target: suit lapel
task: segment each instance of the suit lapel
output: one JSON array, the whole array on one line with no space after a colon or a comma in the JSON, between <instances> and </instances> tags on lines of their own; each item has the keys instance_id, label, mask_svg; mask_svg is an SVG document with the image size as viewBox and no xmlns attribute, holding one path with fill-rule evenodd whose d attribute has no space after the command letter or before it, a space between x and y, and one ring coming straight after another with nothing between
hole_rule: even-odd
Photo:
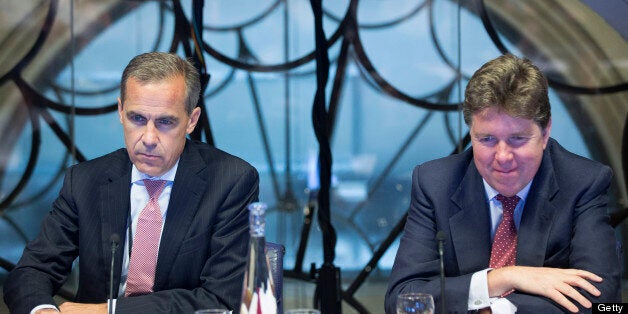
<instances>
[{"instance_id":1,"label":"suit lapel","mask_svg":"<svg viewBox=\"0 0 628 314\"><path fill-rule=\"evenodd\" d=\"M542 266L544 262L546 249L554 214L558 211L552 201L553 197L558 191L558 185L556 182L548 147L545 150L542 162L532 184L525 203L522 217L518 233L516 264L520 265L537 266Z\"/></svg>"},{"instance_id":2,"label":"suit lapel","mask_svg":"<svg viewBox=\"0 0 628 314\"><path fill-rule=\"evenodd\" d=\"M204 160L188 141L182 154L180 160L171 194L159 251L154 287L155 291L162 290L166 283L176 257L178 252L197 211L202 197L207 188L207 171Z\"/></svg>"},{"instance_id":3,"label":"suit lapel","mask_svg":"<svg viewBox=\"0 0 628 314\"><path fill-rule=\"evenodd\" d=\"M461 184L451 198L452 201L457 207L458 212L452 215L449 220L453 245L455 251L460 273L469 273L488 266L491 246L490 239L490 221L489 210L481 177L472 160L461 182Z\"/></svg>"},{"instance_id":4,"label":"suit lapel","mask_svg":"<svg viewBox=\"0 0 628 314\"><path fill-rule=\"evenodd\" d=\"M111 253L111 235L115 233L119 235L120 239L120 244L116 253L114 268L114 294L117 295L123 258L122 254L125 241L128 212L130 207L130 196L131 164L125 150L121 150L121 154L115 155L105 176L107 179L100 189L99 200L95 203L99 210L101 218L101 234L102 236L104 264L106 268L105 274L109 274L110 270ZM109 276L107 276L107 287L109 284Z\"/></svg>"}]
</instances>

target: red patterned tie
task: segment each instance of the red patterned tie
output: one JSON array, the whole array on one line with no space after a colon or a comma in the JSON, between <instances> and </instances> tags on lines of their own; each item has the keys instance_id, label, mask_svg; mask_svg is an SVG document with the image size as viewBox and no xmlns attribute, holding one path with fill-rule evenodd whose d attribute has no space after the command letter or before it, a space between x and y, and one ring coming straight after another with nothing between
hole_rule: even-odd
<instances>
[{"instance_id":1,"label":"red patterned tie","mask_svg":"<svg viewBox=\"0 0 628 314\"><path fill-rule=\"evenodd\" d=\"M141 212L137 224L137 229L134 236L131 255L127 282L125 296L129 296L147 294L153 292L153 289L159 244L160 237L162 226L162 216L159 205L158 199L166 184L166 180L152 180L144 179L144 183L149 195L149 200L146 206Z\"/></svg>"},{"instance_id":2,"label":"red patterned tie","mask_svg":"<svg viewBox=\"0 0 628 314\"><path fill-rule=\"evenodd\" d=\"M502 203L503 213L502 220L498 226L494 237L489 266L491 268L498 268L506 266L511 266L515 265L516 250L517 242L517 233L513 217L514 210L520 199L518 196L506 197L500 194L495 197Z\"/></svg>"}]
</instances>

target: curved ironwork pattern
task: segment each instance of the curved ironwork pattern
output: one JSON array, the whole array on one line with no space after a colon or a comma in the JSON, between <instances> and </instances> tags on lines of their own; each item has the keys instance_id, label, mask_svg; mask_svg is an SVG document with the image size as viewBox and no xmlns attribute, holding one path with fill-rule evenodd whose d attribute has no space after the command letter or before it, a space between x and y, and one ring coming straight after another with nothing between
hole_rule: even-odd
<instances>
[{"instance_id":1,"label":"curved ironwork pattern","mask_svg":"<svg viewBox=\"0 0 628 314\"><path fill-rule=\"evenodd\" d=\"M610 86L589 87L577 86L557 81L551 78L548 78L548 82L551 87L564 91L576 94L599 94L614 93L624 91L628 91L628 82L623 82ZM483 0L476 0L481 19L485 27L487 32L495 45L503 54L510 53L502 41L490 18Z\"/></svg>"},{"instance_id":2,"label":"curved ironwork pattern","mask_svg":"<svg viewBox=\"0 0 628 314\"><path fill-rule=\"evenodd\" d=\"M406 208L376 201L377 195L386 191L396 170L422 135L428 132L430 125L442 117L442 136L450 146L452 154L469 145L470 136L452 121L452 117L459 114L461 83L469 79L460 71L460 59L455 60L446 52L444 35L437 29L436 0L418 0L397 16L381 21L361 20L359 13L368 3L350 0L342 14L335 13L330 4L326 8L322 0L311 0L308 29L312 29L312 48L294 54L291 44L295 11L291 10L292 1L274 0L263 4L244 21L218 23L204 0L195 0L189 3L175 0L149 4L139 1L112 1L111 13L98 29L80 37L79 50L84 49L102 33L146 5L157 5L156 36L148 39L150 50L166 50L180 53L191 59L201 73L202 95L198 105L203 109L198 126L191 137L216 145L221 139L211 123L211 103L238 84L240 79L245 83L241 91L250 97L250 110L267 171L269 196L275 203L271 211L276 212L281 225L289 215L301 218L292 269L286 269L286 276L318 284L316 305L337 309L330 299L330 293L340 295L343 301L360 313L380 310L367 309L355 294L377 267L404 228ZM48 9L33 45L6 73L0 73L0 87L13 83L20 93L27 118L14 126L16 132L30 126L30 152L19 179L0 196L0 217L26 242L28 238L27 232L6 212L19 210L35 200L36 196L58 184L64 169L73 157L78 162L90 159L67 130L74 126L71 117L98 117L116 112L117 104L96 104L101 97L116 94L118 82L92 87L68 87L54 79L42 79L46 84L26 80L24 71L40 55L55 21L59 19L59 0L48 0ZM350 106L343 97L352 92L351 82L358 79L369 92L388 101L412 107L417 113L417 121L399 127L408 132L394 141L377 171L373 170L368 179L364 199L341 204L333 194L335 174L334 142L339 136L342 116L340 112ZM402 26L425 15L430 48L448 73L442 85L413 95L392 80L369 52L365 42L366 32L383 31ZM311 108L312 130L319 146L315 166L317 183L310 187L305 181L303 171L292 169L297 162L293 153L295 114L298 104L292 86L296 80L310 80L314 97L305 101ZM339 288L340 269L336 268L336 252L340 230L339 226L351 230L370 250L370 258L353 276L347 289ZM41 153L43 126L47 126L63 147L65 154L49 180L30 197L25 188L32 178ZM270 20L277 20L282 36L275 54L281 61L271 60L259 50L250 34L252 29L261 28ZM270 75L282 83L283 120L278 123L269 122L274 107L263 96L262 78ZM597 95L628 91L628 82L620 82L609 86L587 87L568 84L551 79L550 86L570 94ZM317 269L303 271L315 214L321 231L323 264ZM509 53L482 0L473 1L485 33L499 53ZM385 213L394 212L385 235L373 236L362 220L373 206ZM234 37L232 53L225 52L217 35ZM64 95L82 96L82 101L75 105L65 103ZM52 56L52 61L75 62L76 56ZM12 263L0 255L0 266L8 270ZM279 127L283 128L283 142L271 133ZM278 158L277 145L284 149L283 159ZM367 101L354 107L367 108L371 104ZM212 65L224 70L221 75L209 75L218 72ZM0 175L6 175L6 169L1 169Z\"/></svg>"}]
</instances>

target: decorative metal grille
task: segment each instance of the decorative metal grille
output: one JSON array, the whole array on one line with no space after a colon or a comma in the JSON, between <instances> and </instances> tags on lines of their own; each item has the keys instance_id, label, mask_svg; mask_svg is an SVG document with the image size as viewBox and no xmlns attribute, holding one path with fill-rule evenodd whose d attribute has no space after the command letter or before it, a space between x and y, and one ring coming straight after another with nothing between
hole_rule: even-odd
<instances>
[{"instance_id":1,"label":"decorative metal grille","mask_svg":"<svg viewBox=\"0 0 628 314\"><path fill-rule=\"evenodd\" d=\"M13 249L0 252L0 266L9 270L24 243L36 235L38 223L58 190L63 171L68 165L95 157L123 145L115 113L119 77L126 62L137 53L151 50L174 51L191 58L202 72L204 96L199 105L205 110L193 137L220 147L253 163L261 171L261 199L272 205L268 221L275 221L275 230L269 230L269 239L287 245L286 276L313 281L305 262L340 264L348 284L342 292L343 300L359 312L380 311L366 308L354 295L373 272L384 279L394 256L395 241L403 228L408 201L412 166L466 148L469 138L458 111L462 91L469 75L483 62L508 50L544 62L557 58L543 53L542 47L504 19L504 12L491 13L484 1L399 1L391 2L278 0L258 1L98 1L44 0L2 4L2 16L16 15L0 24L4 65L0 66L0 93L5 100L0 118L5 122L0 134L0 174L2 178L0 206L0 229L7 230L0 244ZM625 116L628 85L625 79L626 68L600 84L569 83L554 66L547 71L556 94L552 105L561 106L563 100L572 100L568 113L582 112L579 95L618 96L625 100L617 108L620 117ZM513 10L519 7L511 1L501 6L487 1L494 10ZM605 162L611 160L604 151L592 155ZM564 111L568 128L574 123ZM590 143L597 135L585 136L586 142Z\"/></svg>"}]
</instances>

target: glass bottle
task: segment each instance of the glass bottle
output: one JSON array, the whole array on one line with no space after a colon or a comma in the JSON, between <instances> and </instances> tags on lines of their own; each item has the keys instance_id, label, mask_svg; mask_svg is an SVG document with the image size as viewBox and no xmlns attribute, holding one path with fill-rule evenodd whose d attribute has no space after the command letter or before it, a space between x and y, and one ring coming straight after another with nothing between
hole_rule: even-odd
<instances>
[{"instance_id":1,"label":"glass bottle","mask_svg":"<svg viewBox=\"0 0 628 314\"><path fill-rule=\"evenodd\" d=\"M242 290L240 314L260 314L277 313L277 301L275 295L274 285L267 256L265 252L266 241L265 240L265 218L266 204L259 202L248 205L249 215L250 238L248 255Z\"/></svg>"}]
</instances>

